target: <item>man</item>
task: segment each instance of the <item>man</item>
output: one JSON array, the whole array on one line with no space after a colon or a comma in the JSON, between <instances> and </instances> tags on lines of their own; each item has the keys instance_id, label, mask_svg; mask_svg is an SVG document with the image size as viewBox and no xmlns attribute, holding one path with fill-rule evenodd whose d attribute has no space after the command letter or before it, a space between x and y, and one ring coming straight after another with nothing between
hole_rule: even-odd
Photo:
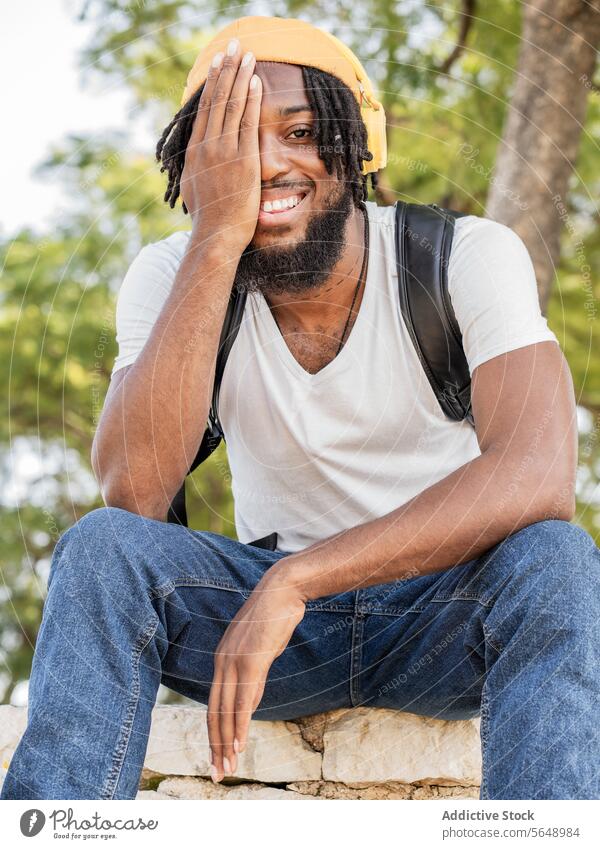
<instances>
[{"instance_id":1,"label":"man","mask_svg":"<svg viewBox=\"0 0 600 849\"><path fill-rule=\"evenodd\" d=\"M339 707L380 706L448 719L482 716L483 799L599 797L596 708L600 687L600 553L589 535L573 524L577 442L574 397L568 366L539 308L533 267L522 241L507 227L474 215L457 220L448 273L449 290L471 372L474 425L445 418L426 378L399 312L393 238L393 209L365 201L368 168L385 160L371 122L367 131L351 77L361 66L343 53L338 79L324 68L335 51L322 32L301 22L245 17L219 33L188 80L187 101L164 132L156 151L169 177L166 199L173 205L181 193L193 227L143 248L126 275L117 306L119 352L92 455L107 507L88 514L63 535L56 547L30 684L29 724L5 779L4 798L132 798L136 793L159 683L207 705L212 779L235 773L251 719L289 719ZM218 411L228 445L239 541L165 522L169 505L185 476L206 426L221 326L233 285L249 291L243 321L224 372ZM278 542L274 552L249 544L275 530ZM314 65L297 62L316 45Z\"/></svg>"}]
</instances>

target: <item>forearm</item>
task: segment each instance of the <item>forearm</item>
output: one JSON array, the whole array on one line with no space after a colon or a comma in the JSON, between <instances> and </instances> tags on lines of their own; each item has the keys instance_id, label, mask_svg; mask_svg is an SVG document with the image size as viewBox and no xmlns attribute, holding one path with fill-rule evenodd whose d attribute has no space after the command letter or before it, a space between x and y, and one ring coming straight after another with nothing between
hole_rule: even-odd
<instances>
[{"instance_id":1,"label":"forearm","mask_svg":"<svg viewBox=\"0 0 600 849\"><path fill-rule=\"evenodd\" d=\"M220 242L217 247L199 234L193 233L167 299L142 351L114 392L109 392L95 438L93 452L94 466L106 503L156 518L165 518L170 503L187 473L205 429L212 391L216 353L239 256Z\"/></svg>"},{"instance_id":2,"label":"forearm","mask_svg":"<svg viewBox=\"0 0 600 849\"><path fill-rule=\"evenodd\" d=\"M560 486L549 467L539 464L527 466L523 475L523 459L508 458L499 450L489 450L458 469L389 514L335 535L300 552L282 559L267 573L269 580L293 585L305 601L354 589L443 570L477 557L507 536L532 523L549 517L566 518L573 497L570 490L560 497Z\"/></svg>"}]
</instances>

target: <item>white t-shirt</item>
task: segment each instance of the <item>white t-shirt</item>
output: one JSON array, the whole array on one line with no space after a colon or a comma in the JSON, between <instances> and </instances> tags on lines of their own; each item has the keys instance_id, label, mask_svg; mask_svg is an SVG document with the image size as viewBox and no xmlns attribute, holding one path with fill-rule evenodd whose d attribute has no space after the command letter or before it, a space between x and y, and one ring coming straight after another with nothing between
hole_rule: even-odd
<instances>
[{"instance_id":1,"label":"white t-shirt","mask_svg":"<svg viewBox=\"0 0 600 849\"><path fill-rule=\"evenodd\" d=\"M277 530L279 550L294 552L335 533L387 514L481 453L474 429L468 422L454 422L444 416L422 367L400 312L394 241L394 207L367 202L370 231L370 251L366 284L358 316L339 355L317 374L307 373L292 356L261 293L248 296L243 320L224 372L218 412L225 436L232 478L237 538L246 543ZM532 261L522 240L510 227L472 215L457 219L448 269L448 286L471 374L478 365L507 351L547 340L559 343L541 313ZM113 371L135 362L165 301L189 240L189 231L181 231L143 248L127 272L119 293L116 318L119 352Z\"/></svg>"}]
</instances>

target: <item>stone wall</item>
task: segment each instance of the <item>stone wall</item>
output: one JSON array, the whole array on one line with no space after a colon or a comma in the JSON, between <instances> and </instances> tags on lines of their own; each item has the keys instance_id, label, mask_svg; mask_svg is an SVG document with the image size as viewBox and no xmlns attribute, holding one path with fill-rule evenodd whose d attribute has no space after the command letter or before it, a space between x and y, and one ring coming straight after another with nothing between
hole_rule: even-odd
<instances>
[{"instance_id":1,"label":"stone wall","mask_svg":"<svg viewBox=\"0 0 600 849\"><path fill-rule=\"evenodd\" d=\"M332 712L289 722L252 722L247 749L239 758L236 776L226 778L222 784L214 785L209 778L208 744L205 710L201 707L156 706L153 712L152 728L138 798L172 799L246 798L267 799L347 798L382 799L478 798L481 764L478 720L447 722L389 710L360 708ZM26 708L0 706L0 763L3 777L26 722Z\"/></svg>"}]
</instances>

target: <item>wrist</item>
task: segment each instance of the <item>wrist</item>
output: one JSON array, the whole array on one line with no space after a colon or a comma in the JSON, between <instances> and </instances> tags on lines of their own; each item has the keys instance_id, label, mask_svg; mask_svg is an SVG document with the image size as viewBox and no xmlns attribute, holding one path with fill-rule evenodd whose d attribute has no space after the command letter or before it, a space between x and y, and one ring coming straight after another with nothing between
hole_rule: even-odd
<instances>
[{"instance_id":1,"label":"wrist","mask_svg":"<svg viewBox=\"0 0 600 849\"><path fill-rule=\"evenodd\" d=\"M287 596L291 600L300 602L304 604L311 599L309 591L309 584L306 579L305 570L301 564L300 555L288 555L277 562L268 570L260 581L258 586L269 591L274 591Z\"/></svg>"},{"instance_id":2,"label":"wrist","mask_svg":"<svg viewBox=\"0 0 600 849\"><path fill-rule=\"evenodd\" d=\"M191 229L190 244L205 253L227 259L239 260L244 248L235 237L235 233L231 227L226 233L205 224L195 223Z\"/></svg>"}]
</instances>

